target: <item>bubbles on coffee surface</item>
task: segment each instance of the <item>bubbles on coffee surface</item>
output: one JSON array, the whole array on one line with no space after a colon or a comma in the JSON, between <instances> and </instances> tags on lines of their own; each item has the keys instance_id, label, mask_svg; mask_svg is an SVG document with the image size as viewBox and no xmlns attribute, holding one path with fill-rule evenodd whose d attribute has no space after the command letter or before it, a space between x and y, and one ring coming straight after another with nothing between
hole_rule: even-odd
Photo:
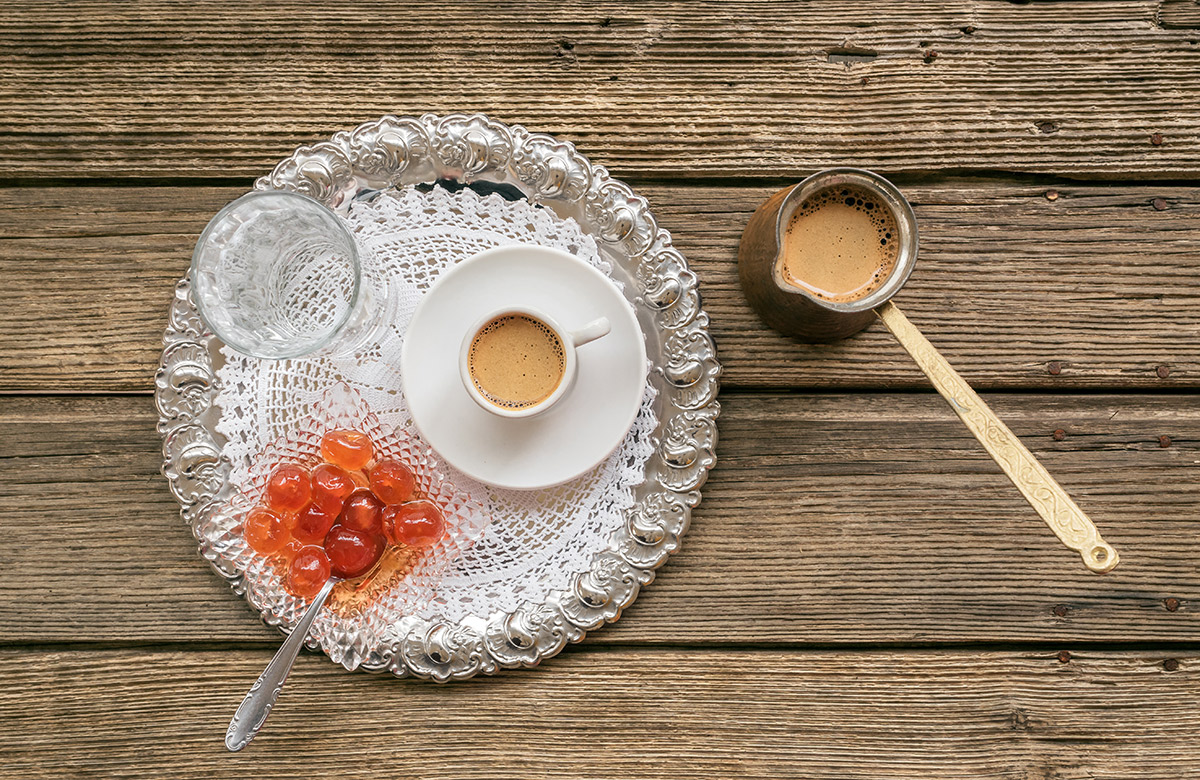
<instances>
[{"instance_id":1,"label":"bubbles on coffee surface","mask_svg":"<svg viewBox=\"0 0 1200 780\"><path fill-rule=\"evenodd\" d=\"M875 194L853 186L835 186L813 193L796 207L789 220L783 250L783 275L787 282L816 296L834 302L850 302L860 300L875 292L892 275L899 251L897 222L889 207Z\"/></svg>"},{"instance_id":2,"label":"bubbles on coffee surface","mask_svg":"<svg viewBox=\"0 0 1200 780\"><path fill-rule=\"evenodd\" d=\"M489 402L501 408L516 410L532 407L549 397L559 385L565 371L565 349L555 332L543 322L527 315L512 314L499 317L484 325L473 339L468 350L468 371L475 387Z\"/></svg>"}]
</instances>

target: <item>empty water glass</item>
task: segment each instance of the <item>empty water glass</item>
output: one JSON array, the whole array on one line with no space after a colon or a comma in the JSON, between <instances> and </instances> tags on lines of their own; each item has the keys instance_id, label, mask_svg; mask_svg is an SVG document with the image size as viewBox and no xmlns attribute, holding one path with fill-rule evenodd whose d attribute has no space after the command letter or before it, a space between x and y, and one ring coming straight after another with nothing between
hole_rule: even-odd
<instances>
[{"instance_id":1,"label":"empty water glass","mask_svg":"<svg viewBox=\"0 0 1200 780\"><path fill-rule=\"evenodd\" d=\"M321 350L335 352L352 349L367 333L375 314L354 238L334 212L307 196L281 191L256 191L245 195L223 207L202 232L193 255L191 273L197 310L205 323L225 344L246 355L269 359L295 358Z\"/></svg>"}]
</instances>

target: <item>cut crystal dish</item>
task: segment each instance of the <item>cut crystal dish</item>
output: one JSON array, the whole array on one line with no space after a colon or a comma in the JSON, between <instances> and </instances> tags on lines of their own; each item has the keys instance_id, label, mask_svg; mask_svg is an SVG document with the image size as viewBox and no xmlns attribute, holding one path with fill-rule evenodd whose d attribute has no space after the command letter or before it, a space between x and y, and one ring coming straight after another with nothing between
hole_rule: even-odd
<instances>
[{"instance_id":1,"label":"cut crystal dish","mask_svg":"<svg viewBox=\"0 0 1200 780\"><path fill-rule=\"evenodd\" d=\"M310 638L336 662L352 669L365 662L378 663L378 650L387 644L396 625L436 595L440 574L477 540L489 521L485 507L457 488L439 468L435 454L419 439L381 423L352 388L342 383L328 390L318 404L287 435L269 444L254 462L247 488L232 495L230 500L203 513L195 529L203 558L235 571L241 579L247 601L272 624L290 627L301 618L309 602L285 591L286 565L276 556L263 556L250 549L242 535L245 516L262 501L271 471L281 464L296 464L310 470L322 462L321 438L330 431L347 430L365 433L373 444L375 459L396 459L410 468L416 478L417 494L442 509L446 526L445 536L429 549L410 553L390 545L377 567L364 579L337 584L310 630Z\"/></svg>"}]
</instances>

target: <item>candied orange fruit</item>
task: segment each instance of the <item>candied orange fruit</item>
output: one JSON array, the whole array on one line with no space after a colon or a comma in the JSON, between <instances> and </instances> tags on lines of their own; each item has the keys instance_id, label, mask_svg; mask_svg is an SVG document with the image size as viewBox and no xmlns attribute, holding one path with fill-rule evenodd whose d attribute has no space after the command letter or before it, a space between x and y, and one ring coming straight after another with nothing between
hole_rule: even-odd
<instances>
[{"instance_id":1,"label":"candied orange fruit","mask_svg":"<svg viewBox=\"0 0 1200 780\"><path fill-rule=\"evenodd\" d=\"M338 525L331 530L324 542L325 551L330 561L332 573L340 578L347 579L361 576L371 569L381 557L385 547L385 539L380 535L366 532Z\"/></svg>"},{"instance_id":2,"label":"candied orange fruit","mask_svg":"<svg viewBox=\"0 0 1200 780\"><path fill-rule=\"evenodd\" d=\"M320 447L324 461L309 470L295 463L276 466L268 479L262 502L249 512L243 525L246 544L258 554L273 557L285 571L285 589L299 598L312 598L333 575L346 580L364 576L378 563L389 543L416 549L430 547L444 536L446 528L442 510L418 492L416 476L410 466L392 457L374 462L375 448L369 436L359 431L333 430L323 436Z\"/></svg>"},{"instance_id":3,"label":"candied orange fruit","mask_svg":"<svg viewBox=\"0 0 1200 780\"><path fill-rule=\"evenodd\" d=\"M385 513L384 520L385 533L393 543L419 549L431 546L441 539L445 531L444 515L436 505L426 500L419 500L388 508Z\"/></svg>"},{"instance_id":4,"label":"candied orange fruit","mask_svg":"<svg viewBox=\"0 0 1200 780\"><path fill-rule=\"evenodd\" d=\"M398 460L392 459L386 459L378 462L370 469L369 478L371 491L385 504L390 505L400 504L412 499L416 488L416 480L412 470Z\"/></svg>"},{"instance_id":5,"label":"candied orange fruit","mask_svg":"<svg viewBox=\"0 0 1200 780\"><path fill-rule=\"evenodd\" d=\"M327 513L336 516L341 512L344 502L356 488L356 483L351 474L344 469L330 463L323 463L312 469L312 502Z\"/></svg>"},{"instance_id":6,"label":"candied orange fruit","mask_svg":"<svg viewBox=\"0 0 1200 780\"><path fill-rule=\"evenodd\" d=\"M285 464L276 468L269 477L266 489L266 502L269 507L283 513L296 513L309 503L311 496L311 479L307 470L295 464Z\"/></svg>"},{"instance_id":7,"label":"candied orange fruit","mask_svg":"<svg viewBox=\"0 0 1200 780\"><path fill-rule=\"evenodd\" d=\"M248 545L255 551L264 555L269 555L275 553L286 544L290 537L290 533L282 518L274 512L264 508L256 507L248 513L244 526L244 535Z\"/></svg>"},{"instance_id":8,"label":"candied orange fruit","mask_svg":"<svg viewBox=\"0 0 1200 780\"><path fill-rule=\"evenodd\" d=\"M285 586L289 592L298 597L309 598L316 595L329 578L331 570L330 562L324 549L318 546L305 546L297 553L290 563Z\"/></svg>"},{"instance_id":9,"label":"candied orange fruit","mask_svg":"<svg viewBox=\"0 0 1200 780\"><path fill-rule=\"evenodd\" d=\"M372 533L382 533L382 514L384 505L370 490L358 490L346 500L343 510L338 519L340 524L354 530Z\"/></svg>"},{"instance_id":10,"label":"candied orange fruit","mask_svg":"<svg viewBox=\"0 0 1200 780\"><path fill-rule=\"evenodd\" d=\"M351 472L364 469L372 459L374 449L370 438L365 434L357 431L335 430L327 433L322 439L320 447L322 455L326 461Z\"/></svg>"},{"instance_id":11,"label":"candied orange fruit","mask_svg":"<svg viewBox=\"0 0 1200 780\"><path fill-rule=\"evenodd\" d=\"M336 521L336 515L329 514L315 504L309 504L296 518L292 533L297 540L305 544L314 544L319 545Z\"/></svg>"}]
</instances>

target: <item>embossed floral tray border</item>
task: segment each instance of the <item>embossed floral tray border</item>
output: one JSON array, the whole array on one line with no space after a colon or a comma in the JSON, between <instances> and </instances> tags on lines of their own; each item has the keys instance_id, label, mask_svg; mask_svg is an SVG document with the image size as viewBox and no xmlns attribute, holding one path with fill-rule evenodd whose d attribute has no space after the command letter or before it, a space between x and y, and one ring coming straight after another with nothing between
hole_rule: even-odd
<instances>
[{"instance_id":1,"label":"embossed floral tray border","mask_svg":"<svg viewBox=\"0 0 1200 780\"><path fill-rule=\"evenodd\" d=\"M678 549L708 472L715 462L720 367L700 303L696 277L651 214L647 201L580 154L571 144L478 114L424 115L419 118L387 116L336 134L328 141L301 147L256 182L256 188L300 191L342 211L356 197L380 189L446 180L513 188L532 202L574 219L595 238L638 313L654 368L650 379L658 387L656 449L623 524L592 559L590 570L541 604L455 623L406 619L394 643L364 661L360 668L443 681L536 664L605 624L616 620L669 555ZM231 494L228 462L221 459L222 439L214 430L219 411L214 405L219 344L197 317L186 277L177 285L155 384L164 459L162 470L188 524L195 530L204 516ZM237 593L245 594L241 576L215 552L200 550ZM287 631L283 616L263 613L263 621Z\"/></svg>"}]
</instances>

